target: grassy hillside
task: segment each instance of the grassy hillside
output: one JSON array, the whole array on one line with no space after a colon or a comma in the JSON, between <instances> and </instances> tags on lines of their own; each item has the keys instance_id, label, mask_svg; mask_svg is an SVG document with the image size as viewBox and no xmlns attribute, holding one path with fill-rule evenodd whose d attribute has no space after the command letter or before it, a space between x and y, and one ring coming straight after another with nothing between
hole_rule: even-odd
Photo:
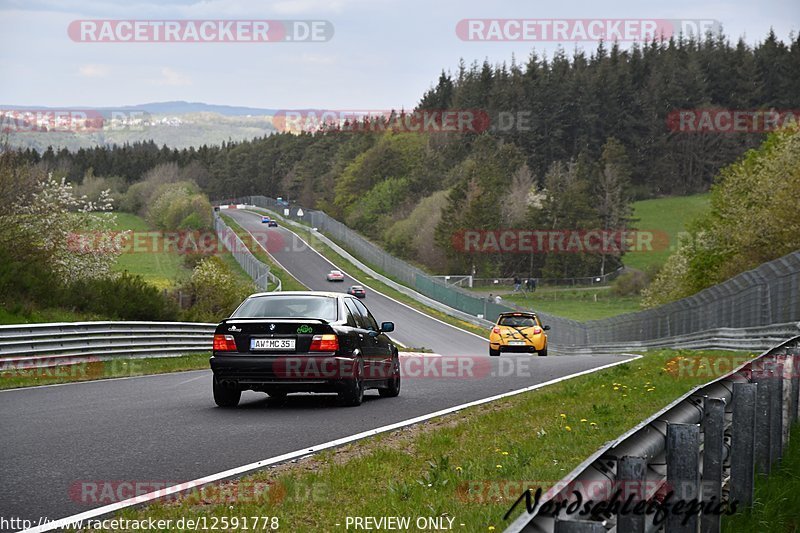
<instances>
[{"instance_id":1,"label":"grassy hillside","mask_svg":"<svg viewBox=\"0 0 800 533\"><path fill-rule=\"evenodd\" d=\"M123 253L114 268L115 271L127 271L131 273L140 275L148 282L160 288L173 288L191 275L191 271L184 263L184 255L172 252L148 252ZM150 235L156 235L156 231L152 229L144 218L134 214L117 212L117 223L114 229L118 231L129 230L137 232L144 232ZM227 266L241 279L248 282L253 281L239 265L230 253L220 253L220 257Z\"/></svg>"},{"instance_id":2,"label":"grassy hillside","mask_svg":"<svg viewBox=\"0 0 800 533\"><path fill-rule=\"evenodd\" d=\"M710 203L710 195L706 193L696 195L662 198L639 201L633 203L634 215L638 220L633 224L640 230L648 230L664 232L669 238L669 245L666 249L649 252L635 252L627 253L624 258L624 264L629 267L644 270L653 266L661 266L673 250L677 243L678 234L685 229L687 223L709 209Z\"/></svg>"},{"instance_id":3,"label":"grassy hillside","mask_svg":"<svg viewBox=\"0 0 800 533\"><path fill-rule=\"evenodd\" d=\"M170 288L187 278L190 274L190 270L184 266L183 255L174 253L146 251L148 252L123 253L114 268L115 271L127 271L133 274L141 275L146 281L160 288ZM119 212L117 216L117 223L113 230L119 231L130 230L136 232L145 232L149 236L158 235L141 216Z\"/></svg>"}]
</instances>

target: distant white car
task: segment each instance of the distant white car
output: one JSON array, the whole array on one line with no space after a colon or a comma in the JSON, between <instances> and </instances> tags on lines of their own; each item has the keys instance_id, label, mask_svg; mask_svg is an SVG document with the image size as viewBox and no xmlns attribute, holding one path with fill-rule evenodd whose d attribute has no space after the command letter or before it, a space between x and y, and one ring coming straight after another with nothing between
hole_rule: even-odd
<instances>
[{"instance_id":1,"label":"distant white car","mask_svg":"<svg viewBox=\"0 0 800 533\"><path fill-rule=\"evenodd\" d=\"M336 281L343 282L345 277L343 273L341 271L337 270L331 270L327 275L326 277L327 281Z\"/></svg>"}]
</instances>

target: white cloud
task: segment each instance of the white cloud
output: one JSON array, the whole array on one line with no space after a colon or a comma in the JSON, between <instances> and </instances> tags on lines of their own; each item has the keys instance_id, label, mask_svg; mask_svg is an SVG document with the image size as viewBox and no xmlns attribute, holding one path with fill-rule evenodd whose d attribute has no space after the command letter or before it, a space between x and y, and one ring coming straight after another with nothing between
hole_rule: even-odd
<instances>
[{"instance_id":1,"label":"white cloud","mask_svg":"<svg viewBox=\"0 0 800 533\"><path fill-rule=\"evenodd\" d=\"M109 72L109 68L105 65L87 64L79 67L79 72L82 76L90 78L102 78L107 76Z\"/></svg>"},{"instance_id":2,"label":"white cloud","mask_svg":"<svg viewBox=\"0 0 800 533\"><path fill-rule=\"evenodd\" d=\"M192 83L191 79L187 76L176 71L168 67L162 67L161 70L162 77L154 82L156 85L173 86L180 86L191 85Z\"/></svg>"}]
</instances>

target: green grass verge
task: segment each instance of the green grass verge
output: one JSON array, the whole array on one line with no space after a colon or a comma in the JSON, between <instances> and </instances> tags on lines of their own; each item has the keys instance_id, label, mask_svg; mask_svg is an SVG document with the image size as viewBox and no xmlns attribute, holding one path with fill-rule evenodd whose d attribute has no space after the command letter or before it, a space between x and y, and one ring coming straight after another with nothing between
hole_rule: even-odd
<instances>
[{"instance_id":1,"label":"green grass verge","mask_svg":"<svg viewBox=\"0 0 800 533\"><path fill-rule=\"evenodd\" d=\"M176 501L157 503L145 508L124 510L119 516L130 519L259 516L279 517L281 531L344 531L346 516L367 516L452 517L454 530L471 532L500 531L508 524L501 518L525 486L551 486L603 445L710 378L706 375L677 378L669 371L668 361L680 356L711 356L713 352L659 350L636 361L465 410L404 429L380 435L251 475L241 480L190 494Z\"/></svg>"},{"instance_id":2,"label":"green grass verge","mask_svg":"<svg viewBox=\"0 0 800 533\"><path fill-rule=\"evenodd\" d=\"M635 226L641 230L655 230L664 232L669 239L669 248L662 250L658 250L626 253L622 261L626 266L642 270L663 265L677 243L678 234L685 230L687 223L706 212L710 209L710 195L707 193L687 196L662 198L639 201L633 203L633 213L635 218L640 219L635 222Z\"/></svg>"},{"instance_id":3,"label":"green grass verge","mask_svg":"<svg viewBox=\"0 0 800 533\"><path fill-rule=\"evenodd\" d=\"M258 259L270 267L271 273L281 280L282 290L287 291L299 290L300 291L308 289L284 269L277 264L272 258L255 240L251 235L234 220L229 216L221 213L221 217L224 221L237 235L253 254Z\"/></svg>"},{"instance_id":4,"label":"green grass verge","mask_svg":"<svg viewBox=\"0 0 800 533\"><path fill-rule=\"evenodd\" d=\"M73 382L176 372L209 368L209 362L210 352L199 354L190 354L173 357L164 357L140 359L121 358L104 361L99 361L49 368L6 370L0 372L0 389L6 389Z\"/></svg>"},{"instance_id":5,"label":"green grass verge","mask_svg":"<svg viewBox=\"0 0 800 533\"><path fill-rule=\"evenodd\" d=\"M146 252L133 252L121 254L113 270L119 272L127 271L133 274L139 275L147 282L161 289L166 289L175 287L190 276L191 270L184 265L184 255L170 252L148 251ZM118 212L116 224L113 230L118 231L130 230L139 233L155 236L161 233L149 226L145 219L135 214Z\"/></svg>"},{"instance_id":6,"label":"green grass verge","mask_svg":"<svg viewBox=\"0 0 800 533\"><path fill-rule=\"evenodd\" d=\"M77 312L59 308L38 308L27 305L20 305L8 309L0 307L0 324L14 324L37 323L60 322L71 322L105 320L105 318L97 315Z\"/></svg>"},{"instance_id":7,"label":"green grass verge","mask_svg":"<svg viewBox=\"0 0 800 533\"><path fill-rule=\"evenodd\" d=\"M726 533L749 533L753 532L774 533L800 532L800 425L795 425L791 433L789 446L784 450L784 455L780 464L768 477L757 476L753 507L732 516L722 516L722 530Z\"/></svg>"},{"instance_id":8,"label":"green grass verge","mask_svg":"<svg viewBox=\"0 0 800 533\"><path fill-rule=\"evenodd\" d=\"M640 311L641 296L617 296L612 293L609 287L597 287L589 290L573 289L540 289L526 296L519 294L499 293L503 299L523 307L579 321L595 320L614 316L625 313Z\"/></svg>"}]
</instances>

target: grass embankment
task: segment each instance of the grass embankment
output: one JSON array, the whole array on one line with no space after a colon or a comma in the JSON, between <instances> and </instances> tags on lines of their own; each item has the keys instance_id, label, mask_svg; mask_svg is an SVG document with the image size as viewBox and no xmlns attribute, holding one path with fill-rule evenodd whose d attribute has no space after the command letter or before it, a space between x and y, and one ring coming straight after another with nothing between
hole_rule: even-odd
<instances>
[{"instance_id":1,"label":"grass embankment","mask_svg":"<svg viewBox=\"0 0 800 533\"><path fill-rule=\"evenodd\" d=\"M405 516L412 517L452 517L454 531L501 531L508 523L501 518L525 487L552 485L603 445L711 377L704 373L676 377L669 362L677 357L709 356L713 353L663 350L651 352L639 360L465 410L404 429L380 435L248 476L242 480L191 494L182 499L124 511L120 516L127 519L265 516L278 517L281 531L344 531L347 516ZM253 487L262 487L254 495Z\"/></svg>"},{"instance_id":2,"label":"grass embankment","mask_svg":"<svg viewBox=\"0 0 800 533\"><path fill-rule=\"evenodd\" d=\"M630 252L625 255L623 261L627 267L645 270L649 268L662 266L668 257L677 246L680 233L686 230L687 224L710 209L710 193L654 199L633 202L633 216L637 219L634 223L635 227L643 231L656 231L663 232L668 238L669 245L664 249L649 251Z\"/></svg>"},{"instance_id":3,"label":"grass embankment","mask_svg":"<svg viewBox=\"0 0 800 533\"><path fill-rule=\"evenodd\" d=\"M508 287L504 286L502 291L495 290L492 294L498 294L506 301L524 307L554 315L581 321L600 319L641 310L639 296L618 296L613 293L610 286L565 288L545 287L526 294L509 292ZM485 294L491 291L487 288L481 288L479 292Z\"/></svg>"},{"instance_id":4,"label":"grass embankment","mask_svg":"<svg viewBox=\"0 0 800 533\"><path fill-rule=\"evenodd\" d=\"M132 274L143 276L145 281L161 289L170 289L175 288L190 277L192 270L186 264L185 259L186 255L173 248L168 250L156 249L147 249L147 245L133 248L131 252L121 254L113 269L118 272L127 271ZM113 230L118 231L128 230L142 234L140 238L144 242L162 242L158 238L163 232L153 229L144 218L134 214L117 212L117 222ZM253 282L236 261L232 255L226 251L220 251L218 255L237 277L244 281Z\"/></svg>"},{"instance_id":5,"label":"grass embankment","mask_svg":"<svg viewBox=\"0 0 800 533\"><path fill-rule=\"evenodd\" d=\"M0 389L7 389L63 383L167 373L208 368L210 353L190 354L173 357L166 357L139 359L120 358L104 361L98 361L53 367L40 367L29 369L21 369L7 368L0 371Z\"/></svg>"},{"instance_id":6,"label":"grass embankment","mask_svg":"<svg viewBox=\"0 0 800 533\"><path fill-rule=\"evenodd\" d=\"M141 276L148 283L162 289L173 288L190 277L191 270L184 265L184 256L174 251L165 251L157 249L140 249L132 247L131 251L122 253L112 270L119 272L127 271L132 274ZM147 223L145 219L135 214L116 212L117 220L113 231L131 231L137 233L137 239L142 239L142 242L156 241L161 242L160 236L162 232L154 229Z\"/></svg>"}]
</instances>

